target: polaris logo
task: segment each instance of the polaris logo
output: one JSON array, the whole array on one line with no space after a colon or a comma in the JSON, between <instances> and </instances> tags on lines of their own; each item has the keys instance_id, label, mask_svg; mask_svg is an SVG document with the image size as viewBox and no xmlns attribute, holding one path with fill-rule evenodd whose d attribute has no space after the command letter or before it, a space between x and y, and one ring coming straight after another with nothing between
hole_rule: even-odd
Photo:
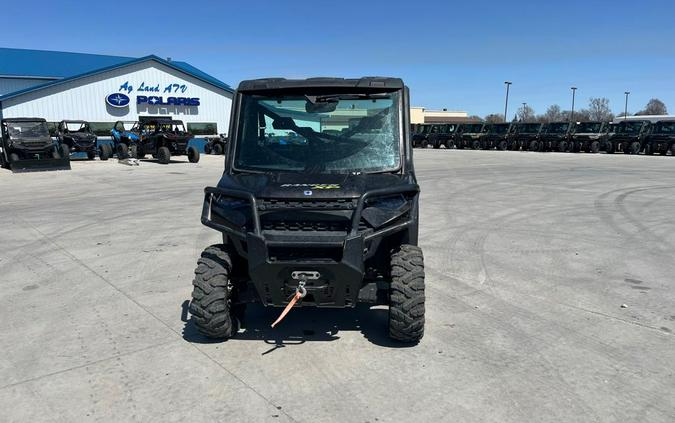
<instances>
[{"instance_id":1,"label":"polaris logo","mask_svg":"<svg viewBox=\"0 0 675 423\"><path fill-rule=\"evenodd\" d=\"M169 97L164 100L164 98L160 96L137 96L137 105L146 104L154 106L166 106L170 105L175 106L200 106L200 98L174 97Z\"/></svg>"},{"instance_id":2,"label":"polaris logo","mask_svg":"<svg viewBox=\"0 0 675 423\"><path fill-rule=\"evenodd\" d=\"M118 108L122 108L128 106L130 102L130 98L126 94L120 93L114 93L116 94L111 94L106 97L106 103L112 107Z\"/></svg>"},{"instance_id":3,"label":"polaris logo","mask_svg":"<svg viewBox=\"0 0 675 423\"><path fill-rule=\"evenodd\" d=\"M283 184L279 186L282 188L307 187L310 188L317 190L334 189L339 189L342 187L338 184Z\"/></svg>"},{"instance_id":4,"label":"polaris logo","mask_svg":"<svg viewBox=\"0 0 675 423\"><path fill-rule=\"evenodd\" d=\"M305 190L304 193L305 196L310 196L314 193L310 190Z\"/></svg>"}]
</instances>

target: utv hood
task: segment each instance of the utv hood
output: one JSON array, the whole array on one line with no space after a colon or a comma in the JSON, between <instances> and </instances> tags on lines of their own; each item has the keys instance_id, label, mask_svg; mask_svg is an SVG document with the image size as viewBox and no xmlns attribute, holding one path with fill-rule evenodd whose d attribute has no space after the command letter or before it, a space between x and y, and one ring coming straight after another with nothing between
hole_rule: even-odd
<instances>
[{"instance_id":1,"label":"utv hood","mask_svg":"<svg viewBox=\"0 0 675 423\"><path fill-rule=\"evenodd\" d=\"M319 174L281 173L279 174L258 174L224 175L218 184L218 188L249 192L257 198L309 199L327 199L344 198L355 199L369 191L382 188L392 188L398 185L405 185L413 182L397 174Z\"/></svg>"}]
</instances>

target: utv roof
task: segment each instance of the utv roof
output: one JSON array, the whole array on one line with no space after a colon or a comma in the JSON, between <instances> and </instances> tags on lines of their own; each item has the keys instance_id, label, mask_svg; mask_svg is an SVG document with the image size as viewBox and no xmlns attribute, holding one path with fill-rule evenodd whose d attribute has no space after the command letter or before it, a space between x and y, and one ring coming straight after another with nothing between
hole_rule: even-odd
<instances>
[{"instance_id":1,"label":"utv roof","mask_svg":"<svg viewBox=\"0 0 675 423\"><path fill-rule=\"evenodd\" d=\"M61 123L77 123L86 124L89 122L82 120L62 120Z\"/></svg>"},{"instance_id":2,"label":"utv roof","mask_svg":"<svg viewBox=\"0 0 675 423\"><path fill-rule=\"evenodd\" d=\"M6 122L46 122L46 119L42 118L6 118L1 121Z\"/></svg>"},{"instance_id":3,"label":"utv roof","mask_svg":"<svg viewBox=\"0 0 675 423\"><path fill-rule=\"evenodd\" d=\"M315 77L317 78L298 79L270 78L241 81L238 91L294 90L310 88L330 88L343 90L348 89L371 90L395 90L404 88L404 82L399 78L381 77L365 77L352 79L329 77Z\"/></svg>"}]
</instances>

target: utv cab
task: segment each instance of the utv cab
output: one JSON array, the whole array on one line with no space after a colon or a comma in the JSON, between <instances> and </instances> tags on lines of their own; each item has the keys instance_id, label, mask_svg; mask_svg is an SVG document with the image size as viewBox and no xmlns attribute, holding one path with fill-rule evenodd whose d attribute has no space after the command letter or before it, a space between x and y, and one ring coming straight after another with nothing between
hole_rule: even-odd
<instances>
[{"instance_id":1,"label":"utv cab","mask_svg":"<svg viewBox=\"0 0 675 423\"><path fill-rule=\"evenodd\" d=\"M451 148L454 144L454 140L456 133L457 128L458 124L433 124L430 133L428 136L428 143L432 145L433 148L437 149L443 146L447 149Z\"/></svg>"},{"instance_id":2,"label":"utv cab","mask_svg":"<svg viewBox=\"0 0 675 423\"><path fill-rule=\"evenodd\" d=\"M267 79L240 82L233 101L230 137L223 175L217 187L206 187L201 223L222 233L223 243L206 248L198 260L190 310L195 327L207 337L226 338L236 334L242 306L252 301L271 307L286 307L292 318L301 319L292 310L293 305L326 308L353 308L359 303L389 305L389 335L398 341L415 342L422 338L424 329L424 268L422 252L418 245L419 188L415 177L409 131L409 97L407 87L397 78L369 77L360 79L316 78L303 80Z\"/></svg>"},{"instance_id":3,"label":"utv cab","mask_svg":"<svg viewBox=\"0 0 675 423\"><path fill-rule=\"evenodd\" d=\"M459 126L455 139L455 144L457 149L469 148L476 149L480 149L480 139L486 125L482 123L464 123Z\"/></svg>"},{"instance_id":4,"label":"utv cab","mask_svg":"<svg viewBox=\"0 0 675 423\"><path fill-rule=\"evenodd\" d=\"M118 159L125 159L129 158L130 147L134 147L135 150L140 138L140 126L138 121L117 121L111 131L111 137L113 142L113 146L112 148L117 155Z\"/></svg>"},{"instance_id":5,"label":"utv cab","mask_svg":"<svg viewBox=\"0 0 675 423\"><path fill-rule=\"evenodd\" d=\"M626 154L639 154L643 148L643 142L649 131L651 122L647 120L624 120L613 125L613 131L608 138L607 143L607 153L622 152Z\"/></svg>"},{"instance_id":6,"label":"utv cab","mask_svg":"<svg viewBox=\"0 0 675 423\"><path fill-rule=\"evenodd\" d=\"M172 156L187 155L189 162L194 163L199 162L199 150L194 146L189 146L189 142L193 137L192 133L187 132L182 121L168 118L151 118L153 119L141 120L139 124L140 139L136 144L135 149L132 148L131 155L139 159L144 158L146 154L150 154L162 164L168 164Z\"/></svg>"},{"instance_id":7,"label":"utv cab","mask_svg":"<svg viewBox=\"0 0 675 423\"><path fill-rule=\"evenodd\" d=\"M412 146L415 148L426 148L429 142L429 136L431 132L433 124L418 124L417 128L417 132L412 135Z\"/></svg>"},{"instance_id":8,"label":"utv cab","mask_svg":"<svg viewBox=\"0 0 675 423\"><path fill-rule=\"evenodd\" d=\"M5 167L15 172L38 170L70 170L70 162L68 152L63 150L61 145L51 138L46 120L41 118L8 118L1 121L0 164Z\"/></svg>"},{"instance_id":9,"label":"utv cab","mask_svg":"<svg viewBox=\"0 0 675 423\"><path fill-rule=\"evenodd\" d=\"M606 122L596 121L591 121L587 122L577 122L572 128L572 132L570 136L570 143L576 151L583 151L589 153L597 153L602 149L606 149L606 145L610 124Z\"/></svg>"},{"instance_id":10,"label":"utv cab","mask_svg":"<svg viewBox=\"0 0 675 423\"><path fill-rule=\"evenodd\" d=\"M64 120L59 123L57 130L57 138L65 155L72 153L82 152L86 154L89 160L94 160L97 152L97 137L92 130L88 122L79 120ZM112 150L108 144L103 144L99 151L100 160L106 160L110 157Z\"/></svg>"},{"instance_id":11,"label":"utv cab","mask_svg":"<svg viewBox=\"0 0 675 423\"><path fill-rule=\"evenodd\" d=\"M487 125L480 140L480 148L485 149L494 149L505 150L508 148L511 137L510 135L512 124L508 123L496 123Z\"/></svg>"},{"instance_id":12,"label":"utv cab","mask_svg":"<svg viewBox=\"0 0 675 423\"><path fill-rule=\"evenodd\" d=\"M570 142L570 136L573 125L571 122L552 122L544 125L539 135L536 139L532 139L529 143L528 149L531 151L557 151L562 152L571 151L575 152L579 150Z\"/></svg>"},{"instance_id":13,"label":"utv cab","mask_svg":"<svg viewBox=\"0 0 675 423\"><path fill-rule=\"evenodd\" d=\"M543 124L539 123L530 123L521 122L512 124L508 134L507 140L501 141L497 149L506 150L505 145L511 150L525 150L536 148L534 151L539 151L538 146L539 137L542 130Z\"/></svg>"},{"instance_id":14,"label":"utv cab","mask_svg":"<svg viewBox=\"0 0 675 423\"><path fill-rule=\"evenodd\" d=\"M675 121L672 120L668 121L658 121L653 124L644 140L644 147L645 153L650 155L656 153L663 155L666 155L669 151L673 157L675 154Z\"/></svg>"}]
</instances>

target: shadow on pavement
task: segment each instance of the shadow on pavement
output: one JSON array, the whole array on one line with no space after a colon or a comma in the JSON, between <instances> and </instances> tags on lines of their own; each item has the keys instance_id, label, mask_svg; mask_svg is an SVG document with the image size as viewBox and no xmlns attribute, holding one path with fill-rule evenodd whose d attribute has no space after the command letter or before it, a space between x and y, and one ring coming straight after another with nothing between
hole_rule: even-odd
<instances>
[{"instance_id":1,"label":"shadow on pavement","mask_svg":"<svg viewBox=\"0 0 675 423\"><path fill-rule=\"evenodd\" d=\"M263 353L263 356L288 345L298 345L307 342L324 342L340 340L339 331L360 331L363 336L375 345L393 348L404 348L416 345L393 341L388 335L388 308L382 306L372 307L363 303L354 308L344 309L294 308L276 328L271 328L271 324L281 312L281 308L266 308L259 304L248 305L241 321L241 330L228 342L247 341L262 341L272 347ZM181 319L185 324L182 337L188 342L205 344L225 342L221 340L213 340L199 334L188 315L189 300L182 303L182 314Z\"/></svg>"}]
</instances>

